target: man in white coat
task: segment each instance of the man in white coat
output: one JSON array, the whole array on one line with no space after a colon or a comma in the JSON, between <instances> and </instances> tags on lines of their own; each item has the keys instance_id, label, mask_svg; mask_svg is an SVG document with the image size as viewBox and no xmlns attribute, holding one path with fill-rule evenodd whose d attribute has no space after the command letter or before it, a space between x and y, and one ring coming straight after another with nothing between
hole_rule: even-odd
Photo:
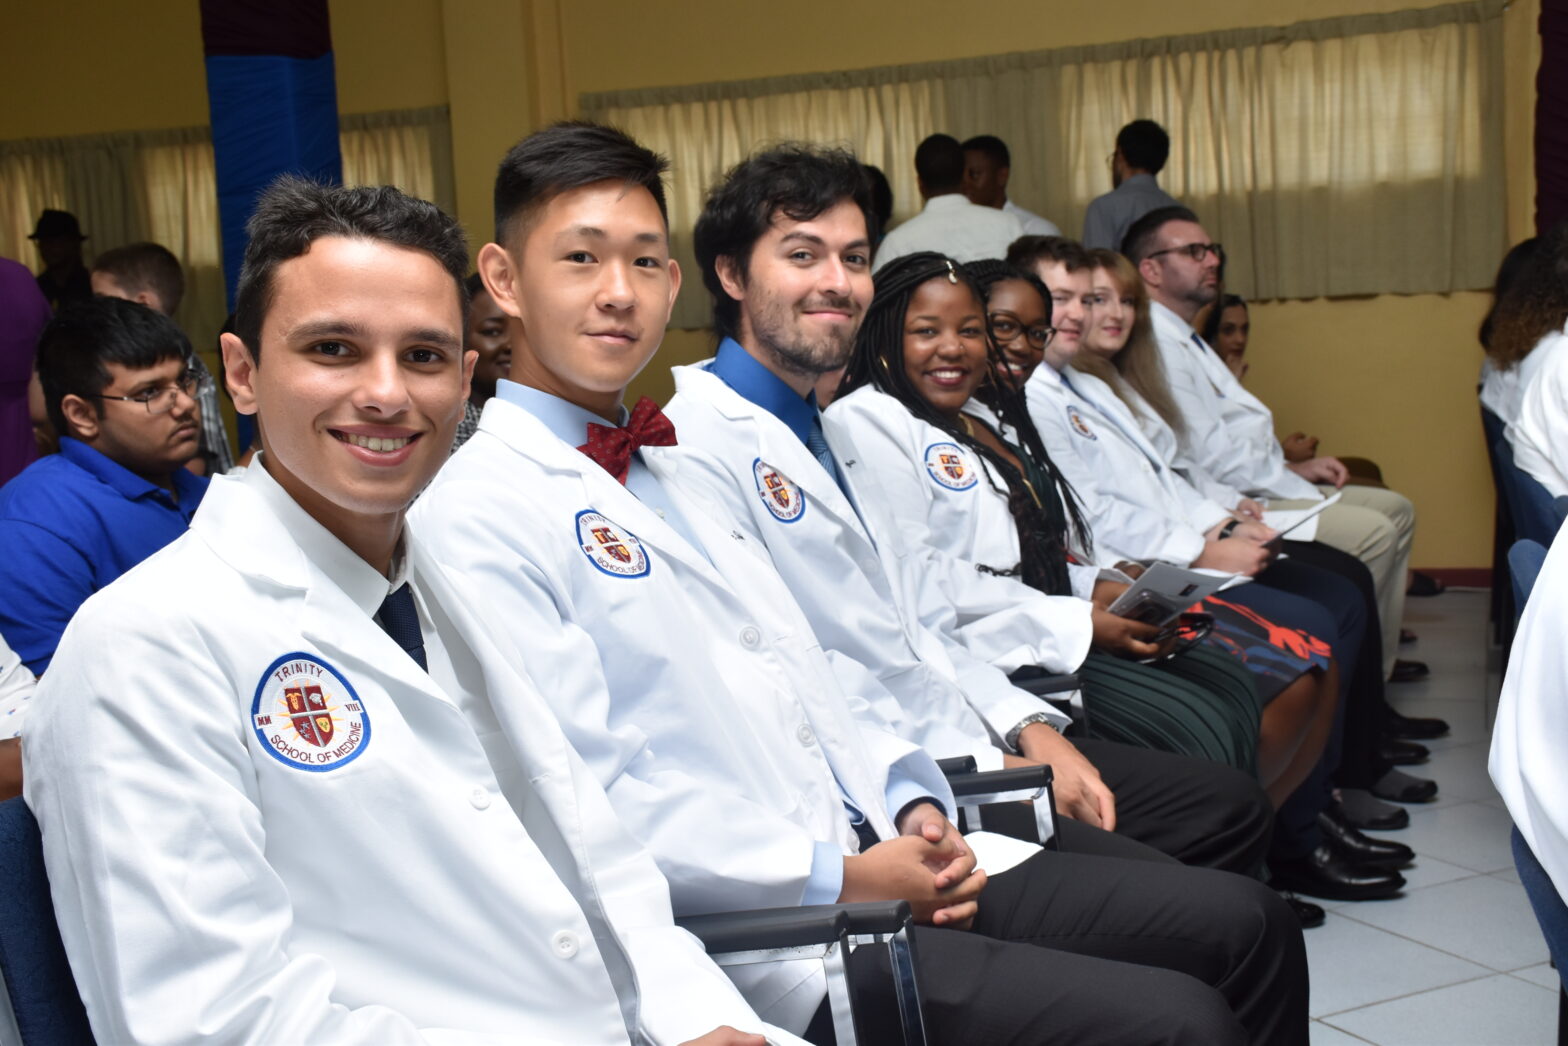
<instances>
[{"instance_id":1,"label":"man in white coat","mask_svg":"<svg viewBox=\"0 0 1568 1046\"><path fill-rule=\"evenodd\" d=\"M470 599L469 627L489 631L501 653L552 680L547 696L628 824L648 843L670 878L677 911L704 911L721 904L792 905L815 900L909 899L923 924L915 932L927 1026L941 1043L1042 1042L1094 1033L1110 1041L1265 1041L1277 1008L1292 1016L1303 1000L1288 948L1258 947L1291 930L1290 915L1246 885L1197 921L1214 928L1197 947L1164 933L1151 966L1102 958L1096 942L1133 930L1116 899L1138 894L1076 867L1081 858L1031 850L1021 863L987 878L946 816L953 801L927 754L894 735L877 696L845 694L783 577L719 507L680 488L674 430L650 400L624 411L624 387L656 351L679 283L669 256L660 159L616 130L565 123L526 138L502 162L496 190L499 240L480 252L480 270L496 302L523 321L528 341L469 441L415 508L414 525L450 586ZM799 1027L819 1012L820 982L788 967L765 970L746 985L759 1010ZM862 991L887 991L881 979L855 977ZM880 953L863 948L855 958L874 967Z\"/></svg>"},{"instance_id":2,"label":"man in white coat","mask_svg":"<svg viewBox=\"0 0 1568 1046\"><path fill-rule=\"evenodd\" d=\"M98 1042L126 1043L695 1043L724 1046L796 1040L760 1021L691 936L673 926L666 883L648 854L625 830L528 678L519 672L475 682L483 637L462 637L416 566L402 513L445 459L474 367L462 348L465 247L459 226L433 206L388 188L344 189L284 178L264 194L253 219L237 303L237 333L222 338L228 379L238 409L262 418L263 452L243 474L216 479L188 534L90 599L68 629L28 719L26 797L40 823L59 927ZM527 734L506 738L490 701L528 712Z\"/></svg>"},{"instance_id":3,"label":"man in white coat","mask_svg":"<svg viewBox=\"0 0 1568 1046\"><path fill-rule=\"evenodd\" d=\"M864 235L867 198L853 180L853 159L846 154L782 146L750 157L713 190L695 233L699 262L714 302L714 325L724 335L713 361L675 369L677 393L667 409L681 436L676 482L725 506L728 520L766 547L826 648L871 669L903 708L914 739L938 756L971 754L982 764L1048 763L1053 767L1058 811L1071 818L1136 839L1196 865L1252 871L1266 846L1270 810L1255 782L1245 774L1207 762L1088 739L1081 751L1058 732L1065 719L1012 685L997 667L974 656L953 634L986 627L1011 635L1019 663L1074 672L1089 650L1091 626L1088 602L1068 597L1020 598L1017 582L980 573L923 542L904 542L874 473L842 424L818 410L810 386L818 374L842 367L853 338L812 340L805 323L780 323L768 302L804 295L854 311L858 282L848 261L834 263L824 238L831 230L844 238L838 253L852 255ZM1078 824L1064 824L1064 847L1079 852L1117 852L1116 842ZM798 232L812 248L813 264L774 265L774 257ZM970 608L993 607L995 612L959 625L953 592ZM819 213L799 222L760 212L763 205L791 214ZM824 216L832 210L843 222L829 231ZM746 278L739 278L736 257L747 258Z\"/></svg>"},{"instance_id":4,"label":"man in white coat","mask_svg":"<svg viewBox=\"0 0 1568 1046\"><path fill-rule=\"evenodd\" d=\"M1221 253L1190 210L1177 206L1149 212L1128 229L1126 247L1149 292L1160 357L1185 424L1180 448L1186 463L1199 472L1193 482L1223 505L1234 506L1245 496L1276 498L1276 507L1317 502L1336 487L1341 500L1292 534L1294 541L1317 540L1356 556L1370 569L1378 595L1385 677L1394 672L1416 516L1409 499L1393 491L1367 486L1344 486L1348 473L1335 457L1318 457L1297 463L1287 462L1275 434L1271 411L1244 387L1190 325L1199 308L1216 297Z\"/></svg>"}]
</instances>

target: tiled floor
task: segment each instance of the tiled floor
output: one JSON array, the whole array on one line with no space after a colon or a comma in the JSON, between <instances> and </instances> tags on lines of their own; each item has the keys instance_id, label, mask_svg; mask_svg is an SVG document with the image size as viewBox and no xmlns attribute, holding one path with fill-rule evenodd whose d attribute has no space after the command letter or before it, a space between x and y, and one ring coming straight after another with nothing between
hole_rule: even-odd
<instances>
[{"instance_id":1,"label":"tiled floor","mask_svg":"<svg viewBox=\"0 0 1568 1046\"><path fill-rule=\"evenodd\" d=\"M1391 700L1405 714L1442 716L1454 727L1450 736L1430 743L1432 761L1410 771L1439 781L1439 801L1410 809L1411 827L1385 836L1412 845L1419 859L1405 874L1410 886L1391 901L1329 904L1327 925L1306 933L1312 980L1313 1046L1366 1043L1388 1046L1534 1046L1556 1042L1557 978L1513 868L1508 839L1510 821L1486 773L1491 713L1500 681L1498 653L1487 644L1485 591L1454 591L1435 598L1408 600L1405 625L1421 637L1404 655L1426 661L1432 669L1431 681L1390 687Z\"/></svg>"}]
</instances>

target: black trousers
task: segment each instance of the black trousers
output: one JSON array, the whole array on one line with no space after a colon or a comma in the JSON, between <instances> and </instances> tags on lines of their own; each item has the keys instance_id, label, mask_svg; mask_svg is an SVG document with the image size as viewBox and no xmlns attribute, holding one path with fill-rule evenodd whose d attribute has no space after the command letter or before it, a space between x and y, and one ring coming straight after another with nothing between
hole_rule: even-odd
<instances>
[{"instance_id":1,"label":"black trousers","mask_svg":"<svg viewBox=\"0 0 1568 1046\"><path fill-rule=\"evenodd\" d=\"M1304 944L1294 915L1276 894L1243 875L1183 866L1128 839L1076 825L1063 825L1064 852L1044 852L990 880L981 896L979 915L971 932L918 927L913 934L927 1034L932 1043L1002 1046L1009 1044L1263 1044L1289 1046L1308 1042L1308 981ZM869 1043L899 1042L890 975L882 948L859 948L850 960L851 983ZM824 1007L806 1033L812 1042L832 1043L831 1022Z\"/></svg>"},{"instance_id":2,"label":"black trousers","mask_svg":"<svg viewBox=\"0 0 1568 1046\"><path fill-rule=\"evenodd\" d=\"M1273 811L1268 799L1254 777L1234 768L1191 757L1090 738L1074 738L1074 744L1093 763L1116 798L1117 820L1116 835L1134 840L1191 866L1220 869L1254 876L1269 848Z\"/></svg>"}]
</instances>

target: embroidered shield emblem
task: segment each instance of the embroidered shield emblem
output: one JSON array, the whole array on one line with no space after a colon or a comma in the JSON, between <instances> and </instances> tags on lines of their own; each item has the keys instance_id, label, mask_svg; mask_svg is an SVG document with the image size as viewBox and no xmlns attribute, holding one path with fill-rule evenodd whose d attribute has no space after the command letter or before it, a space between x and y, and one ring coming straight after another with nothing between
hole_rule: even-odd
<instances>
[{"instance_id":1,"label":"embroidered shield emblem","mask_svg":"<svg viewBox=\"0 0 1568 1046\"><path fill-rule=\"evenodd\" d=\"M924 456L925 466L933 481L946 490L960 491L972 488L978 480L975 469L962 449L956 444L949 442L938 442L927 447Z\"/></svg>"},{"instance_id":2,"label":"embroidered shield emblem","mask_svg":"<svg viewBox=\"0 0 1568 1046\"><path fill-rule=\"evenodd\" d=\"M278 657L266 670L256 688L251 711L252 727L261 745L282 763L297 769L319 772L336 768L355 759L370 741L371 719L353 688L339 672L315 655L297 652Z\"/></svg>"},{"instance_id":3,"label":"embroidered shield emblem","mask_svg":"<svg viewBox=\"0 0 1568 1046\"><path fill-rule=\"evenodd\" d=\"M602 572L614 577L633 578L648 575L651 565L649 553L637 537L592 509L577 512L576 527L578 544L591 563Z\"/></svg>"},{"instance_id":4,"label":"embroidered shield emblem","mask_svg":"<svg viewBox=\"0 0 1568 1046\"><path fill-rule=\"evenodd\" d=\"M801 518L807 508L804 492L784 474L758 457L753 463L754 479L758 494L770 514L781 522L792 523Z\"/></svg>"},{"instance_id":5,"label":"embroidered shield emblem","mask_svg":"<svg viewBox=\"0 0 1568 1046\"><path fill-rule=\"evenodd\" d=\"M1081 437L1097 441L1097 436L1088 426L1074 405L1068 404L1066 410L1070 424L1074 432Z\"/></svg>"}]
</instances>

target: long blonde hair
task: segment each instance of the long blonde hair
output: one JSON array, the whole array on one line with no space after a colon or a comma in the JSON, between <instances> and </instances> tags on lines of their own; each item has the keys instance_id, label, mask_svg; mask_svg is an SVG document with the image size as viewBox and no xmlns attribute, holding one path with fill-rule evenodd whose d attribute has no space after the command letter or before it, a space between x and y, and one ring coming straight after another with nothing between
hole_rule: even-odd
<instances>
[{"instance_id":1,"label":"long blonde hair","mask_svg":"<svg viewBox=\"0 0 1568 1046\"><path fill-rule=\"evenodd\" d=\"M1121 295L1132 297L1136 315L1131 332L1124 346L1111 361L1086 348L1076 354L1071 364L1074 368L1099 378L1112 388L1136 415L1139 408L1127 393L1129 388L1137 393L1179 437L1185 434L1184 420L1171 392L1159 353L1152 322L1149 297L1138 271L1127 258L1113 250L1098 248L1089 251L1093 267L1107 272Z\"/></svg>"}]
</instances>

